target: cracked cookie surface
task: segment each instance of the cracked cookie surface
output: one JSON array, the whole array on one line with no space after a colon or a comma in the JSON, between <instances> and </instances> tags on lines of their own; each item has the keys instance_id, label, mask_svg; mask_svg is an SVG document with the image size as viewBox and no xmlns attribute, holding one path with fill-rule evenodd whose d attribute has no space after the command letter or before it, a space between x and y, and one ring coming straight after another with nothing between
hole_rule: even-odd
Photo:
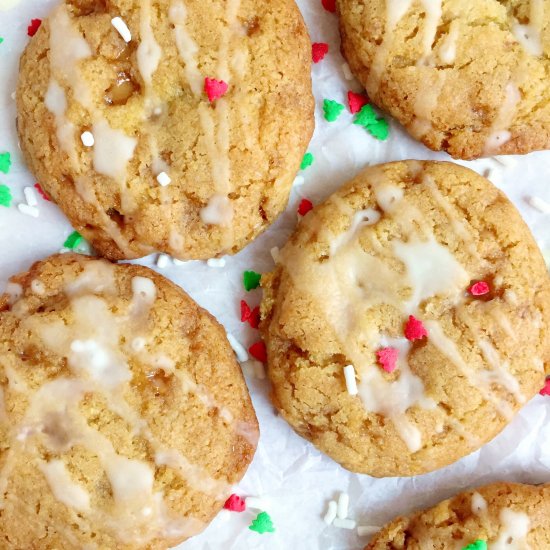
<instances>
[{"instance_id":1,"label":"cracked cookie surface","mask_svg":"<svg viewBox=\"0 0 550 550\"><path fill-rule=\"evenodd\" d=\"M550 0L429 0L405 0L401 2L390 0L337 0L343 52L353 72L363 85L374 102L394 116L411 135L432 149L448 151L454 158L471 159L483 156L526 153L550 147L550 93L546 84L550 70L548 55L550 44Z\"/></svg>"},{"instance_id":2,"label":"cracked cookie surface","mask_svg":"<svg viewBox=\"0 0 550 550\"><path fill-rule=\"evenodd\" d=\"M291 186L313 130L313 101L310 76L311 46L305 25L294 1L260 2L253 0L113 0L109 1L65 0L44 22L22 55L17 93L18 127L22 149L30 168L48 194L63 209L73 225L102 255L111 259L134 259L158 250L180 259L204 259L237 252L269 226L286 206ZM111 21L117 17L119 33Z\"/></svg>"},{"instance_id":3,"label":"cracked cookie surface","mask_svg":"<svg viewBox=\"0 0 550 550\"><path fill-rule=\"evenodd\" d=\"M261 331L266 343L273 402L294 429L347 469L379 477L416 475L443 467L474 451L499 433L523 405L541 389L550 366L550 281L544 260L522 218L506 197L486 179L465 168L449 163L408 161L370 167L305 216L283 249L274 271L262 277L263 294ZM351 365L355 371L357 390L346 384L344 368Z\"/></svg>"},{"instance_id":4,"label":"cracked cookie surface","mask_svg":"<svg viewBox=\"0 0 550 550\"><path fill-rule=\"evenodd\" d=\"M251 462L258 440L258 425L241 371L221 326L173 283L149 269L69 254L54 256L33 265L29 271L12 278L5 295L0 296L0 547L6 550L31 549L161 550L179 543L203 530L217 513Z\"/></svg>"}]
</instances>

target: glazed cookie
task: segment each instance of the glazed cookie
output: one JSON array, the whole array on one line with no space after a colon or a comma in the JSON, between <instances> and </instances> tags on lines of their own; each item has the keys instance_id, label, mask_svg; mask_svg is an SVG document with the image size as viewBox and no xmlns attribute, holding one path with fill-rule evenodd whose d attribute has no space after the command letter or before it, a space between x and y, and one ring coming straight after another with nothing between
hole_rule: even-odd
<instances>
[{"instance_id":1,"label":"glazed cookie","mask_svg":"<svg viewBox=\"0 0 550 550\"><path fill-rule=\"evenodd\" d=\"M525 153L550 147L550 91L547 85L547 76L550 66L547 55L550 47L550 0L337 0L339 12L343 52L353 72L363 85L374 102L394 116L411 134L433 150L445 150L455 158L472 159L482 156Z\"/></svg>"},{"instance_id":2,"label":"glazed cookie","mask_svg":"<svg viewBox=\"0 0 550 550\"><path fill-rule=\"evenodd\" d=\"M311 47L306 28L294 0L262 2L251 0L112 0L65 0L43 24L21 57L17 98L19 139L28 164L48 194L62 208L75 228L90 241L98 252L110 259L131 259L159 250L181 259L203 259L238 251L274 221L287 204L290 188L312 133L314 105L310 77Z\"/></svg>"},{"instance_id":3,"label":"glazed cookie","mask_svg":"<svg viewBox=\"0 0 550 550\"><path fill-rule=\"evenodd\" d=\"M166 549L203 530L231 493L231 485L241 479L255 452L259 429L243 377L221 326L175 285L147 268L135 265L116 265L75 255L57 255L34 265L29 272L13 278L0 302L0 547L7 549Z\"/></svg>"},{"instance_id":4,"label":"glazed cookie","mask_svg":"<svg viewBox=\"0 0 550 550\"><path fill-rule=\"evenodd\" d=\"M444 501L432 508L404 517L398 518L385 526L373 539L365 550L420 550L424 549L437 550L521 550L550 548L550 485L534 486L500 482L485 486L472 491L466 492Z\"/></svg>"},{"instance_id":5,"label":"glazed cookie","mask_svg":"<svg viewBox=\"0 0 550 550\"><path fill-rule=\"evenodd\" d=\"M550 282L545 263L525 223L508 199L487 180L468 169L449 163L406 161L370 167L306 216L281 252L275 270L261 279L264 292L261 329L266 343L273 402L295 430L349 470L379 477L416 475L443 467L474 451L498 434L520 409L544 385L545 373L550 371Z\"/></svg>"}]
</instances>

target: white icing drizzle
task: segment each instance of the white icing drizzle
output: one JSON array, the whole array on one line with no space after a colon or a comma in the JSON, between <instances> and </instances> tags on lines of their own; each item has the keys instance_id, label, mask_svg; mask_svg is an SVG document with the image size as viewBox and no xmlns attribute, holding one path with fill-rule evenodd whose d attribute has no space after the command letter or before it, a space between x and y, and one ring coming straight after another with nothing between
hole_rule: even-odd
<instances>
[{"instance_id":1,"label":"white icing drizzle","mask_svg":"<svg viewBox=\"0 0 550 550\"><path fill-rule=\"evenodd\" d=\"M424 23L424 30L422 43L423 49L423 54L417 64L426 64L431 57L432 50L440 19L442 15L442 0L421 0L426 15Z\"/></svg>"},{"instance_id":2,"label":"white icing drizzle","mask_svg":"<svg viewBox=\"0 0 550 550\"><path fill-rule=\"evenodd\" d=\"M39 336L46 347L56 354L67 357L67 364L74 378L60 378L47 383L31 394L27 411L21 423L13 428L14 438L0 470L0 508L15 462L16 453L23 444L29 452L31 438L38 438L46 448L55 453L63 452L77 445L85 447L98 458L107 476L112 490L114 505L109 512L94 509L86 489L75 482L61 460L36 460L56 499L76 511L99 519L107 525L122 543L142 545L157 537L168 538L191 536L203 528L203 523L192 517L171 518L161 493L155 491L155 468L146 462L118 454L109 439L87 422L80 409L80 403L85 395L99 393L111 411L121 417L128 425L131 435L145 437L155 459L155 466L173 468L192 488L223 500L231 490L226 480L213 478L203 467L192 463L178 450L169 448L155 437L138 411L125 400L126 388L133 375L125 355L130 353L132 360L175 375L180 381L184 391L208 408L217 411L224 424L233 425L235 433L252 441L258 436L254 426L242 421L236 422L230 410L218 405L207 389L194 382L189 375L177 368L174 360L165 355L151 356L145 351L147 340L141 336L124 343L126 336L122 331L127 326L133 333L141 327L145 331L150 321L150 311L157 297L157 290L153 281L147 277L135 276L131 282L133 298L127 310L112 310L106 298L118 294L113 265L102 260L85 262L83 271L65 290L71 312L68 323L30 317L21 321L26 329ZM30 389L21 380L16 370L0 357L0 365L8 381L7 390L29 393ZM4 389L0 386L0 405L4 404ZM133 342L140 337L143 341L141 345L134 347ZM3 405L0 414L5 412Z\"/></svg>"},{"instance_id":3,"label":"white icing drizzle","mask_svg":"<svg viewBox=\"0 0 550 550\"><path fill-rule=\"evenodd\" d=\"M530 525L530 520L527 514L523 512L518 512L508 508L505 508L500 511L499 518L501 523L501 527L498 539L488 544L488 550L528 550L531 548L527 541Z\"/></svg>"},{"instance_id":4,"label":"white icing drizzle","mask_svg":"<svg viewBox=\"0 0 550 550\"><path fill-rule=\"evenodd\" d=\"M530 0L530 11L529 22L527 25L523 25L516 21L513 25L512 29L515 37L528 54L538 57L543 54L543 48L541 35L544 19L544 0Z\"/></svg>"},{"instance_id":5,"label":"white icing drizzle","mask_svg":"<svg viewBox=\"0 0 550 550\"><path fill-rule=\"evenodd\" d=\"M500 108L490 129L488 138L485 146L484 155L489 156L498 152L499 148L510 140L512 135L510 130L515 114L517 106L521 99L521 95L518 87L512 80L506 85L505 92L505 98Z\"/></svg>"},{"instance_id":6,"label":"white icing drizzle","mask_svg":"<svg viewBox=\"0 0 550 550\"><path fill-rule=\"evenodd\" d=\"M370 70L367 82L367 89L371 95L375 95L378 91L385 68L386 62L394 42L394 31L400 21L409 10L412 4L412 0L386 0L386 17L385 30L382 43L377 49Z\"/></svg>"},{"instance_id":7,"label":"white icing drizzle","mask_svg":"<svg viewBox=\"0 0 550 550\"><path fill-rule=\"evenodd\" d=\"M66 6L62 3L49 18L50 40L50 61L52 70L63 78L65 84L69 85L74 92L74 99L87 107L91 104L90 89L79 71L78 62L91 56L92 50L84 38L74 26Z\"/></svg>"},{"instance_id":8,"label":"white icing drizzle","mask_svg":"<svg viewBox=\"0 0 550 550\"><path fill-rule=\"evenodd\" d=\"M470 280L468 273L457 261L454 256L449 250L438 243L433 236L426 242L416 241L405 243L398 241L393 242L394 255L403 262L407 269L407 273L413 293L410 299L404 306L404 311L408 313L414 313L422 301L430 297L440 294L458 296Z\"/></svg>"},{"instance_id":9,"label":"white icing drizzle","mask_svg":"<svg viewBox=\"0 0 550 550\"><path fill-rule=\"evenodd\" d=\"M75 125L66 118L67 102L65 91L53 77L50 81L48 89L46 93L44 103L47 109L54 115L56 126L56 135L62 150L68 154L69 158L74 165L77 161L75 138Z\"/></svg>"},{"instance_id":10,"label":"white icing drizzle","mask_svg":"<svg viewBox=\"0 0 550 550\"><path fill-rule=\"evenodd\" d=\"M202 94L204 82L204 78L198 68L196 57L198 50L198 46L189 33L186 27L187 10L183 1L176 1L171 4L169 11L169 17L170 21L174 26L174 32L176 44L180 56L184 62L184 68L185 74L194 95L198 97Z\"/></svg>"},{"instance_id":11,"label":"white icing drizzle","mask_svg":"<svg viewBox=\"0 0 550 550\"><path fill-rule=\"evenodd\" d=\"M206 207L202 208L200 212L201 220L206 224L225 226L230 226L233 219L233 210L230 199L226 195L216 194L211 197Z\"/></svg>"},{"instance_id":12,"label":"white icing drizzle","mask_svg":"<svg viewBox=\"0 0 550 550\"><path fill-rule=\"evenodd\" d=\"M457 44L460 34L460 23L458 19L455 19L450 23L448 35L443 39L438 51L438 56L441 62L446 65L451 65L455 63L457 52Z\"/></svg>"},{"instance_id":13,"label":"white icing drizzle","mask_svg":"<svg viewBox=\"0 0 550 550\"><path fill-rule=\"evenodd\" d=\"M140 42L137 51L138 68L145 83L148 87L152 85L152 77L158 67L162 54L162 50L155 38L151 24L151 0L142 0L140 10Z\"/></svg>"},{"instance_id":14,"label":"white icing drizzle","mask_svg":"<svg viewBox=\"0 0 550 550\"><path fill-rule=\"evenodd\" d=\"M301 293L318 296L326 320L341 346L347 362L354 365L359 378L359 394L367 411L382 414L391 419L400 436L412 452L422 448L422 435L408 419L407 413L414 405L424 409L437 409L442 416L441 421L450 426L472 446L479 445L479 438L469 433L434 402L426 397L422 380L412 372L407 362L409 344L407 340L391 339L369 326L368 334L363 322L369 309L380 304L388 304L402 313L404 318L408 315L418 315L419 305L437 295L445 306L456 311L476 340L482 334L468 317L465 291L472 277L446 246L440 244L419 210L407 201L401 188L388 182L383 169L370 170L368 177L379 208L399 225L405 235L404 240L394 238L387 244L382 244L371 231L360 231L367 225L380 222L379 210L371 211L365 224L362 211L357 213L338 195L330 199L335 207L350 220L346 230L335 234L330 229L319 226L315 218L303 221L305 231L323 236L330 246L330 256L319 261L316 257L310 257L290 243L281 251L281 263ZM519 385L506 364L501 364L486 343L479 346L484 368L466 363L454 342L444 332L441 325L424 314L423 319L429 335L427 344L436 347L497 412L509 419L514 410L505 398L501 399L492 388L495 382L521 402L522 398ZM473 232L461 221L460 216L443 196L432 179L423 173L421 164L410 171L449 218L450 225L463 240L477 266L484 269L487 263L477 254ZM374 362L374 351L388 345L400 349L398 368L390 378ZM373 252L365 252L361 244L368 240ZM395 260L399 260L404 269L396 267Z\"/></svg>"},{"instance_id":15,"label":"white icing drizzle","mask_svg":"<svg viewBox=\"0 0 550 550\"><path fill-rule=\"evenodd\" d=\"M447 73L443 71L434 71L429 70L421 78L419 84L419 89L414 99L414 114L415 116L411 125L411 132L417 139L421 139L433 129L432 120L432 116L434 111L438 105L440 96L446 79Z\"/></svg>"},{"instance_id":16,"label":"white icing drizzle","mask_svg":"<svg viewBox=\"0 0 550 550\"><path fill-rule=\"evenodd\" d=\"M476 515L480 515L486 513L488 508L487 503L483 496L477 492L473 492L471 500L471 508L472 512Z\"/></svg>"},{"instance_id":17,"label":"white icing drizzle","mask_svg":"<svg viewBox=\"0 0 550 550\"><path fill-rule=\"evenodd\" d=\"M121 193L122 211L134 210L135 204L126 191L126 172L129 161L133 158L134 152L138 142L137 138L129 137L120 130L111 128L108 122L104 119L100 119L93 124L93 132L95 139L95 143L93 149L93 162L94 170L98 173L109 177L117 181L121 187Z\"/></svg>"},{"instance_id":18,"label":"white icing drizzle","mask_svg":"<svg viewBox=\"0 0 550 550\"><path fill-rule=\"evenodd\" d=\"M79 512L87 512L90 508L90 495L82 486L74 482L63 461L56 459L48 462L42 461L38 461L38 466L44 475L54 496L58 501Z\"/></svg>"}]
</instances>

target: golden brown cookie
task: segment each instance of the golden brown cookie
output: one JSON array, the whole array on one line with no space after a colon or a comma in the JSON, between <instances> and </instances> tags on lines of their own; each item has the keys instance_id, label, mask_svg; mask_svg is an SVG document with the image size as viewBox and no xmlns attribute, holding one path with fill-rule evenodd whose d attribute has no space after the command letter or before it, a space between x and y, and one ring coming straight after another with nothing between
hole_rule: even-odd
<instances>
[{"instance_id":1,"label":"golden brown cookie","mask_svg":"<svg viewBox=\"0 0 550 550\"><path fill-rule=\"evenodd\" d=\"M62 208L74 226L108 259L137 258L157 250L181 259L204 259L240 250L275 220L287 204L290 188L312 133L314 105L310 77L311 47L307 31L295 1L259 2L255 0L65 0L45 21L22 55L17 95L19 139L28 164L48 194Z\"/></svg>"},{"instance_id":2,"label":"golden brown cookie","mask_svg":"<svg viewBox=\"0 0 550 550\"><path fill-rule=\"evenodd\" d=\"M253 458L259 430L245 383L222 327L175 285L146 267L111 263L70 254L54 256L35 264L28 272L13 278L0 302L0 546L4 549L166 549L201 531L217 513Z\"/></svg>"},{"instance_id":3,"label":"golden brown cookie","mask_svg":"<svg viewBox=\"0 0 550 550\"><path fill-rule=\"evenodd\" d=\"M353 71L375 103L390 113L417 139L433 150L444 150L456 158L471 159L483 156L526 153L536 150L550 148L550 91L547 85L547 77L550 67L548 56L550 45L550 0L338 0L343 52Z\"/></svg>"},{"instance_id":4,"label":"golden brown cookie","mask_svg":"<svg viewBox=\"0 0 550 550\"><path fill-rule=\"evenodd\" d=\"M445 466L474 451L498 434L521 408L544 385L545 373L550 372L550 281L542 255L516 209L498 189L473 171L450 163L409 161L370 167L306 216L283 249L275 271L261 279L264 290L261 328L267 347L273 402L295 430L348 469L378 477L417 475Z\"/></svg>"},{"instance_id":5,"label":"golden brown cookie","mask_svg":"<svg viewBox=\"0 0 550 550\"><path fill-rule=\"evenodd\" d=\"M499 482L460 494L442 502L432 508L404 517L400 517L386 525L372 540L365 550L521 550L550 548L550 485L536 486Z\"/></svg>"}]
</instances>

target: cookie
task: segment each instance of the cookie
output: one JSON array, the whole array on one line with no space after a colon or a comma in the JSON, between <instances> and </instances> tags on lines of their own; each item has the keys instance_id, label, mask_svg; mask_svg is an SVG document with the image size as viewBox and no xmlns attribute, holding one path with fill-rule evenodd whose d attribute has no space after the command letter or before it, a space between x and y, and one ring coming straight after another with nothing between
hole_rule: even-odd
<instances>
[{"instance_id":1,"label":"cookie","mask_svg":"<svg viewBox=\"0 0 550 550\"><path fill-rule=\"evenodd\" d=\"M273 402L293 428L348 470L378 477L416 475L445 466L472 452L497 435L523 405L540 390L550 369L550 281L542 255L516 209L490 182L470 170L450 163L408 161L370 167L305 216L283 249L273 272L261 278L264 290L261 330L266 343Z\"/></svg>"},{"instance_id":2,"label":"cookie","mask_svg":"<svg viewBox=\"0 0 550 550\"><path fill-rule=\"evenodd\" d=\"M400 517L386 525L372 540L365 550L418 550L422 549L441 550L455 550L514 549L521 550L550 548L550 529L547 522L550 517L550 485L536 486L499 482L460 494L442 502L432 508L404 517Z\"/></svg>"},{"instance_id":3,"label":"cookie","mask_svg":"<svg viewBox=\"0 0 550 550\"><path fill-rule=\"evenodd\" d=\"M312 133L314 104L310 76L311 46L305 25L294 0L261 3L255 0L113 0L109 1L65 0L44 22L22 55L17 93L18 125L21 146L30 169L75 227L104 256L112 260L137 258L158 250L180 259L204 259L237 252L271 224L286 206L293 181Z\"/></svg>"},{"instance_id":4,"label":"cookie","mask_svg":"<svg viewBox=\"0 0 550 550\"><path fill-rule=\"evenodd\" d=\"M444 1L337 0L343 52L354 74L365 87L373 101L397 119L411 135L433 150L444 150L456 158L471 159L483 156L526 153L536 150L550 148L550 93L546 84L550 64L547 57L550 40L550 2L546 0L450 0Z\"/></svg>"},{"instance_id":5,"label":"cookie","mask_svg":"<svg viewBox=\"0 0 550 550\"><path fill-rule=\"evenodd\" d=\"M222 327L174 284L149 269L135 265L119 265L71 254L54 256L35 264L28 272L13 278L0 302L0 538L4 549L166 549L203 530L231 494L231 486L240 480L253 457L258 437L258 425L240 368L227 341Z\"/></svg>"}]
</instances>

